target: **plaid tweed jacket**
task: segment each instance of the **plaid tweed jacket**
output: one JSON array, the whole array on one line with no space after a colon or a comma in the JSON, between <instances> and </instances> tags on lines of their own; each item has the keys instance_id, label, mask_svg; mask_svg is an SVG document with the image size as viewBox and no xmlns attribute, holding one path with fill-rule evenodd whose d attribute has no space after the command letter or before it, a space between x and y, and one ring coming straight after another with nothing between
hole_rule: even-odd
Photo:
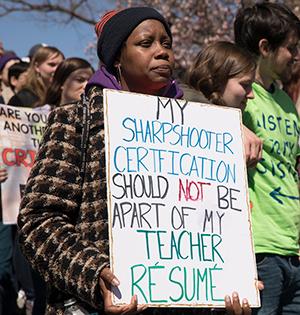
<instances>
[{"instance_id":1,"label":"plaid tweed jacket","mask_svg":"<svg viewBox=\"0 0 300 315\"><path fill-rule=\"evenodd\" d=\"M21 245L24 253L32 265L43 277L49 288L47 314L59 314L62 310L61 303L70 296L74 296L98 309L102 309L102 300L98 281L100 270L109 262L106 199L106 186L102 94L102 90L97 87L90 89L89 96L90 101L88 108L90 114L88 143L86 143L85 169L82 173L83 121L85 107L82 102L56 108L50 113L46 131L25 189L25 194L21 203L18 221Z\"/></svg>"}]
</instances>

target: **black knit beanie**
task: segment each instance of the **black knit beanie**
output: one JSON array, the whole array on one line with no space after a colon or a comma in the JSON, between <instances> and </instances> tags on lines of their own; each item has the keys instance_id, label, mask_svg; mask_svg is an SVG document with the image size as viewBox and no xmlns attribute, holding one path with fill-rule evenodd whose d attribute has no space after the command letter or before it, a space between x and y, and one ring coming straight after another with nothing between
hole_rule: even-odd
<instances>
[{"instance_id":1,"label":"black knit beanie","mask_svg":"<svg viewBox=\"0 0 300 315\"><path fill-rule=\"evenodd\" d=\"M128 8L120 11L116 14L111 17L105 24L101 33L98 40L97 49L97 53L100 61L104 63L106 67L109 72L113 72L114 68L114 62L120 49L122 45L126 40L132 32L139 24L145 20L150 19L154 19L160 21L164 26L168 34L172 40L171 32L168 24L164 18L159 12L152 8L148 7L134 7L132 8Z\"/></svg>"}]
</instances>

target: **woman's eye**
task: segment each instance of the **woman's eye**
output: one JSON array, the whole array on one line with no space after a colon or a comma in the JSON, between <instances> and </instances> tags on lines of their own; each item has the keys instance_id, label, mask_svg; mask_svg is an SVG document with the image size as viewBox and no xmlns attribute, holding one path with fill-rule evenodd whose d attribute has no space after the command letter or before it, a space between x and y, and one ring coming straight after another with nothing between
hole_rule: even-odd
<instances>
[{"instance_id":1,"label":"woman's eye","mask_svg":"<svg viewBox=\"0 0 300 315\"><path fill-rule=\"evenodd\" d=\"M77 82L82 83L86 81L86 79L84 78L77 78L77 80L76 78Z\"/></svg>"},{"instance_id":2,"label":"woman's eye","mask_svg":"<svg viewBox=\"0 0 300 315\"><path fill-rule=\"evenodd\" d=\"M140 45L143 47L150 47L152 43L151 41L147 40L148 41L144 41L140 42Z\"/></svg>"},{"instance_id":3,"label":"woman's eye","mask_svg":"<svg viewBox=\"0 0 300 315\"><path fill-rule=\"evenodd\" d=\"M172 47L172 43L169 41L165 41L167 42L163 42L162 45L164 47L168 49L171 49Z\"/></svg>"},{"instance_id":4,"label":"woman's eye","mask_svg":"<svg viewBox=\"0 0 300 315\"><path fill-rule=\"evenodd\" d=\"M247 89L251 87L252 86L252 82L243 82L241 83L240 83L243 88Z\"/></svg>"}]
</instances>

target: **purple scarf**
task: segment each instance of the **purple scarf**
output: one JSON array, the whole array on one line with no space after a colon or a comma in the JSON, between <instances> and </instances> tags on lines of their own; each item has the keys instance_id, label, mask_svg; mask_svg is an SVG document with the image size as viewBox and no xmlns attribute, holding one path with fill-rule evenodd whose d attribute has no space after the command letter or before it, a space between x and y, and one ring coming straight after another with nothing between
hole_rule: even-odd
<instances>
[{"instance_id":1,"label":"purple scarf","mask_svg":"<svg viewBox=\"0 0 300 315\"><path fill-rule=\"evenodd\" d=\"M108 72L104 66L101 66L99 70L96 71L89 81L86 86L85 90L86 94L90 88L95 85L99 86L102 88L107 88L117 90L122 90L122 88L114 76ZM169 83L166 87L162 96L170 98L180 99L184 96L182 91L177 84L175 80L173 80L169 82Z\"/></svg>"}]
</instances>

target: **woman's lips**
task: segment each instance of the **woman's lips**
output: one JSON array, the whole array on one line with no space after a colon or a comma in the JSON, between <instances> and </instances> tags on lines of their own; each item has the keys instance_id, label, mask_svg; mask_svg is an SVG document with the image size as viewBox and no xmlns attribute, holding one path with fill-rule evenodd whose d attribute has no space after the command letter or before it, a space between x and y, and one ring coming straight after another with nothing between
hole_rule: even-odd
<instances>
[{"instance_id":1,"label":"woman's lips","mask_svg":"<svg viewBox=\"0 0 300 315\"><path fill-rule=\"evenodd\" d=\"M155 67L151 70L163 76L170 76L172 71L170 66L168 65L163 65Z\"/></svg>"}]
</instances>

